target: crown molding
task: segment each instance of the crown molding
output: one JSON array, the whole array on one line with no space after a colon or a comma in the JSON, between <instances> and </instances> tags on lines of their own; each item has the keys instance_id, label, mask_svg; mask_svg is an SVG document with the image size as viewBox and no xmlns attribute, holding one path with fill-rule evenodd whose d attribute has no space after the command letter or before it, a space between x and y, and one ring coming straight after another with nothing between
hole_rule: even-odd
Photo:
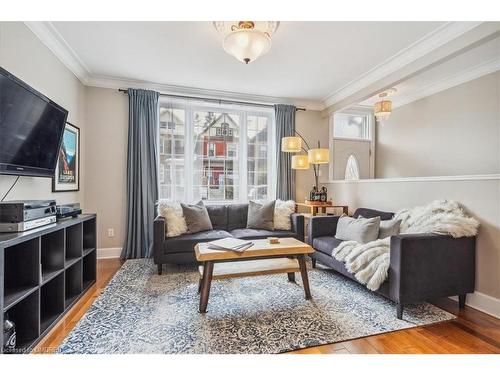
<instances>
[{"instance_id":1,"label":"crown molding","mask_svg":"<svg viewBox=\"0 0 500 375\"><path fill-rule=\"evenodd\" d=\"M423 87L415 91L399 97L397 96L392 99L393 104L393 108L399 107L448 89L462 84L500 70L500 57L496 57L474 66L468 68L462 71L444 78L438 81Z\"/></svg>"},{"instance_id":2,"label":"crown molding","mask_svg":"<svg viewBox=\"0 0 500 375\"><path fill-rule=\"evenodd\" d=\"M359 91L373 84L387 76L412 63L424 56L480 25L483 22L447 22L447 23L428 34L359 77L322 99L327 108L345 99Z\"/></svg>"},{"instance_id":3,"label":"crown molding","mask_svg":"<svg viewBox=\"0 0 500 375\"><path fill-rule=\"evenodd\" d=\"M300 99L277 97L241 93L218 90L214 90L190 87L155 83L147 81L124 79L106 76L90 75L86 83L86 86L115 89L138 88L154 90L166 94L192 96L197 96L205 98L235 100L259 103L262 104L292 104L298 107L302 107L311 110L320 111L324 109L323 102L304 99Z\"/></svg>"},{"instance_id":4,"label":"crown molding","mask_svg":"<svg viewBox=\"0 0 500 375\"><path fill-rule=\"evenodd\" d=\"M48 49L52 51L57 58L85 85L91 73L89 69L76 53L52 24L51 22L45 21L31 21L29 22L24 22L27 27L35 34Z\"/></svg>"}]
</instances>

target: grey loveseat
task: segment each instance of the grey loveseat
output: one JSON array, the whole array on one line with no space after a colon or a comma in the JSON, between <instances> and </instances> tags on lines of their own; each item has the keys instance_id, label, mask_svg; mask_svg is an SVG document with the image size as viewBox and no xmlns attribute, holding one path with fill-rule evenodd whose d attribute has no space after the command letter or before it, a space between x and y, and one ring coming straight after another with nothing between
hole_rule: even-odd
<instances>
[{"instance_id":1,"label":"grey loveseat","mask_svg":"<svg viewBox=\"0 0 500 375\"><path fill-rule=\"evenodd\" d=\"M475 282L475 237L454 238L450 236L433 234L402 234L391 237L390 246L390 264L388 280L382 284L377 292L397 303L397 317L401 320L404 305L428 300L441 297L459 296L459 306L464 308L466 294L474 292ZM311 218L308 229L308 242L316 251L311 255L314 267L317 261L354 280L354 275L348 272L343 263L338 261L331 256L332 252L342 241L335 238L338 216L317 216ZM383 220L388 220L393 217L393 213L380 211L364 208L358 208L354 213L354 217L362 216L368 218L379 216Z\"/></svg>"},{"instance_id":2,"label":"grey loveseat","mask_svg":"<svg viewBox=\"0 0 500 375\"><path fill-rule=\"evenodd\" d=\"M279 237L294 237L301 241L304 241L304 216L296 213L291 215L291 219L292 227L290 231L282 230L277 230L273 231L258 229L250 229L246 228L247 222L248 204L230 204L226 205L206 205L207 210L214 230L200 232L192 234L185 234L173 237L166 237L166 230L168 223L164 217L158 216L154 221L154 237L153 241L154 255L154 261L158 268L158 273L162 274L162 263L168 263L183 264L196 262L194 251L194 247L197 243L206 242L228 237L244 239L259 239L266 238L270 236Z\"/></svg>"}]
</instances>

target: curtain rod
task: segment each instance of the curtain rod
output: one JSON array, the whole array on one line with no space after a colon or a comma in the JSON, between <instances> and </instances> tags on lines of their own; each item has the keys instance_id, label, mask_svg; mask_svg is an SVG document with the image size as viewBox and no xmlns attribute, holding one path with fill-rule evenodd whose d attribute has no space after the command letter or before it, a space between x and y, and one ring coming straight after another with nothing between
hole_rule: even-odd
<instances>
[{"instance_id":1,"label":"curtain rod","mask_svg":"<svg viewBox=\"0 0 500 375\"><path fill-rule=\"evenodd\" d=\"M239 101L235 101L220 99L207 98L199 97L168 94L161 93L158 95L162 96L176 98L196 100L209 101L221 104L232 104L252 106L257 106L262 107L273 108L273 105L258 103L247 102ZM118 89L118 91L127 94L127 89ZM306 111L306 109L297 107L295 111Z\"/></svg>"}]
</instances>

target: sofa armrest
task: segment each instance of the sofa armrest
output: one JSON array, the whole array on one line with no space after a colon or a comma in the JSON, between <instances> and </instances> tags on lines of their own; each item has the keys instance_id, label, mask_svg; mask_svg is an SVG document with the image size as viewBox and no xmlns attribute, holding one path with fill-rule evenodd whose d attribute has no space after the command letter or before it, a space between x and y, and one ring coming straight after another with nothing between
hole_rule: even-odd
<instances>
[{"instance_id":1,"label":"sofa armrest","mask_svg":"<svg viewBox=\"0 0 500 375\"><path fill-rule=\"evenodd\" d=\"M292 213L290 216L291 220L291 229L295 234L296 232L296 238L301 241L304 242L305 233L304 224L304 216L301 214L296 213Z\"/></svg>"},{"instance_id":2,"label":"sofa armrest","mask_svg":"<svg viewBox=\"0 0 500 375\"><path fill-rule=\"evenodd\" d=\"M166 230L166 222L165 218L161 216L157 216L154 220L153 233L154 234L153 239L153 255L156 264L161 263L161 258L164 250L164 246Z\"/></svg>"},{"instance_id":3,"label":"sofa armrest","mask_svg":"<svg viewBox=\"0 0 500 375\"><path fill-rule=\"evenodd\" d=\"M470 293L474 291L475 283L475 237L454 238L446 235L430 234L401 234L391 237L389 278L391 299L399 303L412 303L434 298Z\"/></svg>"},{"instance_id":4,"label":"sofa armrest","mask_svg":"<svg viewBox=\"0 0 500 375\"><path fill-rule=\"evenodd\" d=\"M308 243L312 246L314 238L325 236L334 236L336 232L337 224L340 216L333 216L329 215L327 216L312 216L309 221L308 230Z\"/></svg>"}]
</instances>

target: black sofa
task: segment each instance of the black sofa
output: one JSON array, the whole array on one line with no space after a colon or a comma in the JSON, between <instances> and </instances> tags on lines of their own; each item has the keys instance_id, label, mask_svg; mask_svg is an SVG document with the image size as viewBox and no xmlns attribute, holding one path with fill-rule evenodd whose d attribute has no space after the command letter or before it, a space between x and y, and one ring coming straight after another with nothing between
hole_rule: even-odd
<instances>
[{"instance_id":1,"label":"black sofa","mask_svg":"<svg viewBox=\"0 0 500 375\"><path fill-rule=\"evenodd\" d=\"M388 280L386 280L376 292L397 303L397 318L402 319L404 305L438 298L458 295L460 308L465 306L466 294L474 292L475 282L475 237L454 238L446 235L428 234L402 234L390 237L390 264ZM308 228L308 242L316 251L311 255L314 268L317 261L331 268L352 280L356 280L353 274L348 272L343 262L338 261L331 256L332 252L342 241L335 238L336 229L339 216L316 216L311 218ZM393 213L364 208L359 208L354 213L354 217L362 216L368 218L379 216L383 220L388 220L393 217Z\"/></svg>"},{"instance_id":2,"label":"black sofa","mask_svg":"<svg viewBox=\"0 0 500 375\"><path fill-rule=\"evenodd\" d=\"M292 227L290 231L278 230L272 231L257 229L246 229L247 224L248 204L229 204L227 205L208 205L206 206L213 228L211 231L204 231L192 234L188 234L172 237L166 237L166 229L168 225L164 217L160 216L156 217L154 221L154 237L153 241L154 257L154 261L158 268L158 273L162 274L162 264L167 263L183 264L196 262L194 251L194 247L197 243L206 242L228 237L244 239L259 239L266 238L270 236L277 237L293 237L304 242L304 219L303 215L294 213L291 216Z\"/></svg>"}]
</instances>

